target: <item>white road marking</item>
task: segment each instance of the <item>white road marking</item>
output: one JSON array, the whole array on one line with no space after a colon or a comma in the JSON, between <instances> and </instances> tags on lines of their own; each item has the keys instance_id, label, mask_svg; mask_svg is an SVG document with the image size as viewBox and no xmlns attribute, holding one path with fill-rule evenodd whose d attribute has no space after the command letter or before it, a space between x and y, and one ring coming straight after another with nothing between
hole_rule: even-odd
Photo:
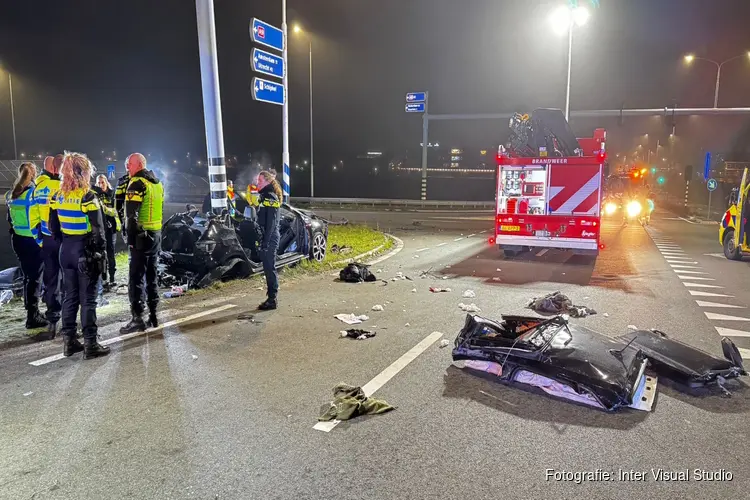
<instances>
[{"instance_id":1,"label":"white road marking","mask_svg":"<svg viewBox=\"0 0 750 500\"><path fill-rule=\"evenodd\" d=\"M665 259L668 261L688 261L692 259L691 257L668 256L667 256L665 256Z\"/></svg>"},{"instance_id":2,"label":"white road marking","mask_svg":"<svg viewBox=\"0 0 750 500\"><path fill-rule=\"evenodd\" d=\"M464 240L464 237L461 237L457 238L453 240L454 242L461 241L463 238Z\"/></svg>"},{"instance_id":3,"label":"white road marking","mask_svg":"<svg viewBox=\"0 0 750 500\"><path fill-rule=\"evenodd\" d=\"M689 292L692 296L711 297L716 297L731 298L735 297L733 295L729 295L709 292L699 291L693 290L689 290Z\"/></svg>"},{"instance_id":4,"label":"white road marking","mask_svg":"<svg viewBox=\"0 0 750 500\"><path fill-rule=\"evenodd\" d=\"M445 242L444 242L439 244L438 243L437 247L441 247L446 245L449 243Z\"/></svg>"},{"instance_id":5,"label":"white road marking","mask_svg":"<svg viewBox=\"0 0 750 500\"><path fill-rule=\"evenodd\" d=\"M361 388L367 397L371 396L433 344L444 335L439 332L433 332L377 375L370 381ZM330 432L341 422L337 420L327 422L319 422L314 425L313 429L325 432Z\"/></svg>"},{"instance_id":6,"label":"white road marking","mask_svg":"<svg viewBox=\"0 0 750 500\"><path fill-rule=\"evenodd\" d=\"M487 232L487 230L483 230L478 234L483 234Z\"/></svg>"},{"instance_id":7,"label":"white road marking","mask_svg":"<svg viewBox=\"0 0 750 500\"><path fill-rule=\"evenodd\" d=\"M674 271L681 274L708 274L710 273L699 271L694 271L683 269L673 269L673 271ZM687 267L689 266L685 266L683 267Z\"/></svg>"},{"instance_id":8,"label":"white road marking","mask_svg":"<svg viewBox=\"0 0 750 500\"><path fill-rule=\"evenodd\" d=\"M476 232L475 234L471 234L466 237L468 238L472 238L470 237L476 236Z\"/></svg>"},{"instance_id":9,"label":"white road marking","mask_svg":"<svg viewBox=\"0 0 750 500\"><path fill-rule=\"evenodd\" d=\"M656 244L657 248L664 250L669 250L667 249L676 250L681 250L681 248L679 245L663 244Z\"/></svg>"},{"instance_id":10,"label":"white road marking","mask_svg":"<svg viewBox=\"0 0 750 500\"><path fill-rule=\"evenodd\" d=\"M671 264L697 264L699 263L695 261L681 260L675 260L667 258L666 261Z\"/></svg>"},{"instance_id":11,"label":"white road marking","mask_svg":"<svg viewBox=\"0 0 750 500\"><path fill-rule=\"evenodd\" d=\"M705 284L697 283L687 283L683 282L684 286L688 287L705 288L725 288L720 286L714 285Z\"/></svg>"},{"instance_id":12,"label":"white road marking","mask_svg":"<svg viewBox=\"0 0 750 500\"><path fill-rule=\"evenodd\" d=\"M404 246L403 240L392 235L388 234L389 237L392 238L396 245L395 249L392 249L385 254L373 260L369 260L365 263L371 266L377 264L386 260L394 256L403 250Z\"/></svg>"},{"instance_id":13,"label":"white road marking","mask_svg":"<svg viewBox=\"0 0 750 500\"><path fill-rule=\"evenodd\" d=\"M549 250L550 249L544 249L540 251L535 255L538 257L540 257L546 254Z\"/></svg>"},{"instance_id":14,"label":"white road marking","mask_svg":"<svg viewBox=\"0 0 750 500\"><path fill-rule=\"evenodd\" d=\"M724 254L722 253L708 253L703 255L708 256L720 258L726 258Z\"/></svg>"},{"instance_id":15,"label":"white road marking","mask_svg":"<svg viewBox=\"0 0 750 500\"><path fill-rule=\"evenodd\" d=\"M677 268L696 269L701 269L701 267L689 265L677 264L671 264L669 265L673 268Z\"/></svg>"},{"instance_id":16,"label":"white road marking","mask_svg":"<svg viewBox=\"0 0 750 500\"><path fill-rule=\"evenodd\" d=\"M429 250L431 248L427 247L424 247L426 248L422 248L418 250L416 250L416 253L418 253Z\"/></svg>"},{"instance_id":17,"label":"white road marking","mask_svg":"<svg viewBox=\"0 0 750 500\"><path fill-rule=\"evenodd\" d=\"M750 349L740 348L742 347L737 347L738 351L739 351L742 358L745 359L750 359Z\"/></svg>"},{"instance_id":18,"label":"white road marking","mask_svg":"<svg viewBox=\"0 0 750 500\"><path fill-rule=\"evenodd\" d=\"M723 336L736 337L750 337L750 332L720 327L715 327L718 333ZM746 351L750 352L750 350ZM743 358L745 357L743 354Z\"/></svg>"},{"instance_id":19,"label":"white road marking","mask_svg":"<svg viewBox=\"0 0 750 500\"><path fill-rule=\"evenodd\" d=\"M715 279L713 278L700 277L688 276L682 276L678 275L679 280L680 279L687 280L692 280L711 281L715 281ZM681 272L678 270L674 271L677 272Z\"/></svg>"},{"instance_id":20,"label":"white road marking","mask_svg":"<svg viewBox=\"0 0 750 500\"><path fill-rule=\"evenodd\" d=\"M689 223L692 224L698 224L682 217L679 217L678 219Z\"/></svg>"},{"instance_id":21,"label":"white road marking","mask_svg":"<svg viewBox=\"0 0 750 500\"><path fill-rule=\"evenodd\" d=\"M739 306L735 305L712 302L697 300L697 304L701 307L705 307L726 308L744 308L744 306Z\"/></svg>"},{"instance_id":22,"label":"white road marking","mask_svg":"<svg viewBox=\"0 0 750 500\"><path fill-rule=\"evenodd\" d=\"M703 312L709 320L726 321L750 321L750 318L740 317L721 314L709 312Z\"/></svg>"},{"instance_id":23,"label":"white road marking","mask_svg":"<svg viewBox=\"0 0 750 500\"><path fill-rule=\"evenodd\" d=\"M678 256L685 255L685 252L681 250L673 250L665 251L667 250L663 250L659 252L663 254L661 255L674 255Z\"/></svg>"},{"instance_id":24,"label":"white road marking","mask_svg":"<svg viewBox=\"0 0 750 500\"><path fill-rule=\"evenodd\" d=\"M145 332L138 332L115 337L101 341L100 344L106 346L118 342L144 335L157 332L170 327L229 309L236 307L234 304L227 304L216 308L204 311L182 318L166 322L156 328L146 330ZM34 366L39 366L59 360L64 359L63 354L58 354L28 363Z\"/></svg>"}]
</instances>

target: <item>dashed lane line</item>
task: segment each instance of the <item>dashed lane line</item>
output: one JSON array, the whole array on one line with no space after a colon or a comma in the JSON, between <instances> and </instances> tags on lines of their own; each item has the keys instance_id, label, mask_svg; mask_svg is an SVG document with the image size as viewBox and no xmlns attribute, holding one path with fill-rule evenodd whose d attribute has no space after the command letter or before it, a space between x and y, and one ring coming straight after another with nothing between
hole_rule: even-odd
<instances>
[{"instance_id":1,"label":"dashed lane line","mask_svg":"<svg viewBox=\"0 0 750 500\"><path fill-rule=\"evenodd\" d=\"M690 265L685 265L685 263L681 264L671 264L669 265L673 268L681 269L679 268L692 269L702 269L701 267Z\"/></svg>"},{"instance_id":2,"label":"dashed lane line","mask_svg":"<svg viewBox=\"0 0 750 500\"><path fill-rule=\"evenodd\" d=\"M746 338L750 337L750 332L739 330L721 327L714 327L720 335L724 336L733 337L739 337ZM746 351L750 352L750 350Z\"/></svg>"},{"instance_id":3,"label":"dashed lane line","mask_svg":"<svg viewBox=\"0 0 750 500\"><path fill-rule=\"evenodd\" d=\"M696 303L701 307L727 308L740 309L745 308L744 306L740 306L728 304L719 303L706 301L696 300Z\"/></svg>"},{"instance_id":4,"label":"dashed lane line","mask_svg":"<svg viewBox=\"0 0 750 500\"><path fill-rule=\"evenodd\" d=\"M678 275L678 279L689 280L712 281L716 280L713 278L700 277L690 276L684 276ZM676 270L675 272L681 272Z\"/></svg>"},{"instance_id":5,"label":"dashed lane line","mask_svg":"<svg viewBox=\"0 0 750 500\"><path fill-rule=\"evenodd\" d=\"M709 274L709 273L701 271L695 271L683 269L673 269L673 271L674 271L681 274Z\"/></svg>"},{"instance_id":6,"label":"dashed lane line","mask_svg":"<svg viewBox=\"0 0 750 500\"><path fill-rule=\"evenodd\" d=\"M226 304L222 306L197 313L189 316L166 322L156 328L149 329L144 332L139 332L118 336L101 341L100 344L105 346L137 337L164 330L164 329L203 317L236 307L234 304ZM58 354L28 363L33 366L41 366L64 358L63 354Z\"/></svg>"},{"instance_id":7,"label":"dashed lane line","mask_svg":"<svg viewBox=\"0 0 750 500\"><path fill-rule=\"evenodd\" d=\"M361 388L367 397L371 396L384 385L425 351L439 339L444 335L439 332L433 332L395 361ZM325 432L330 432L340 423L339 419L327 422L319 422L313 426L313 429Z\"/></svg>"},{"instance_id":8,"label":"dashed lane line","mask_svg":"<svg viewBox=\"0 0 750 500\"><path fill-rule=\"evenodd\" d=\"M687 287L700 288L706 288L723 289L724 287L716 285L705 284L699 283L689 283L683 282L683 285Z\"/></svg>"},{"instance_id":9,"label":"dashed lane line","mask_svg":"<svg viewBox=\"0 0 750 500\"><path fill-rule=\"evenodd\" d=\"M445 242L444 242L439 244L438 243L437 247L441 247L446 245L449 243Z\"/></svg>"},{"instance_id":10,"label":"dashed lane line","mask_svg":"<svg viewBox=\"0 0 750 500\"><path fill-rule=\"evenodd\" d=\"M750 318L727 315L717 313L707 312L703 312L709 320L724 321L750 321Z\"/></svg>"},{"instance_id":11,"label":"dashed lane line","mask_svg":"<svg viewBox=\"0 0 750 500\"><path fill-rule=\"evenodd\" d=\"M709 292L694 290L689 290L690 296L711 297L734 298L734 297L735 296L731 295Z\"/></svg>"}]
</instances>

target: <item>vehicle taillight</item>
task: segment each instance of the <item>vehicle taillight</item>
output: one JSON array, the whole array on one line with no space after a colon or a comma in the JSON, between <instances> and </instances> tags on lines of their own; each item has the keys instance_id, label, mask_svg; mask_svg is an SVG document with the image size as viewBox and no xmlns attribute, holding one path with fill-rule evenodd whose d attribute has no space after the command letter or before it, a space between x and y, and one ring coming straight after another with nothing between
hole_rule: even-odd
<instances>
[{"instance_id":1,"label":"vehicle taillight","mask_svg":"<svg viewBox=\"0 0 750 500\"><path fill-rule=\"evenodd\" d=\"M606 161L607 155L605 151L599 151L596 156L599 163L602 163Z\"/></svg>"},{"instance_id":2,"label":"vehicle taillight","mask_svg":"<svg viewBox=\"0 0 750 500\"><path fill-rule=\"evenodd\" d=\"M488 243L491 245L495 245L496 241L496 238L494 237L489 237L488 239Z\"/></svg>"}]
</instances>

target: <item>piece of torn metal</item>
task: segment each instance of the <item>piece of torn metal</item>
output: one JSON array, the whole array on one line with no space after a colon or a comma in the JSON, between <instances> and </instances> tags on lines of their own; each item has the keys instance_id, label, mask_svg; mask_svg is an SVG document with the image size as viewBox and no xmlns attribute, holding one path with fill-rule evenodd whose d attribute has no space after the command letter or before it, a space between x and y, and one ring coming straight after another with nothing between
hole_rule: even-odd
<instances>
[{"instance_id":1,"label":"piece of torn metal","mask_svg":"<svg viewBox=\"0 0 750 500\"><path fill-rule=\"evenodd\" d=\"M452 353L454 360L471 360L498 363L501 368L498 380L535 386L554 396L610 411L633 404L647 367L647 358L639 349L624 345L592 330L569 323L559 315L549 319L521 316L503 316L500 322L469 314L462 329L457 338Z\"/></svg>"}]
</instances>

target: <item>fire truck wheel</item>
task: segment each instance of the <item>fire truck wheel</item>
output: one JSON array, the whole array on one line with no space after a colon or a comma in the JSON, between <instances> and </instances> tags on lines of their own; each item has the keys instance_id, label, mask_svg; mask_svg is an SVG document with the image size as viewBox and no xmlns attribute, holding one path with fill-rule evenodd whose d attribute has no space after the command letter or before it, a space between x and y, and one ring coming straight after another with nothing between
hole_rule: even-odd
<instances>
[{"instance_id":1,"label":"fire truck wheel","mask_svg":"<svg viewBox=\"0 0 750 500\"><path fill-rule=\"evenodd\" d=\"M504 249L503 252L505 257L508 258L512 258L517 256L520 252L519 250Z\"/></svg>"}]
</instances>

